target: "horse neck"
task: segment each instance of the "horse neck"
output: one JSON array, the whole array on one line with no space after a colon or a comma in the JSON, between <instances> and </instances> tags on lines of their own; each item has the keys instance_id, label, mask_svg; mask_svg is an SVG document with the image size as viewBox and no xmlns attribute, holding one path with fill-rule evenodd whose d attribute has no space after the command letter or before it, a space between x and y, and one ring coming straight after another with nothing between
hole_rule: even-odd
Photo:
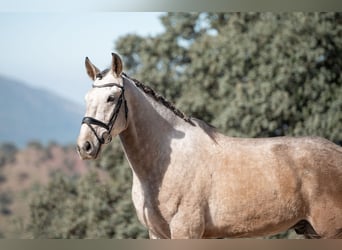
<instances>
[{"instance_id":1,"label":"horse neck","mask_svg":"<svg viewBox=\"0 0 342 250\"><path fill-rule=\"evenodd\" d=\"M183 120L162 104L159 103L139 89L134 83L125 79L125 92L128 108L128 124L126 129L119 135L127 158L135 174L142 178L149 178L153 176L153 172L160 172L160 168L166 168L169 161L170 163L171 145L171 140L178 139L184 137L184 132L182 132L187 125L185 121Z\"/></svg>"}]
</instances>

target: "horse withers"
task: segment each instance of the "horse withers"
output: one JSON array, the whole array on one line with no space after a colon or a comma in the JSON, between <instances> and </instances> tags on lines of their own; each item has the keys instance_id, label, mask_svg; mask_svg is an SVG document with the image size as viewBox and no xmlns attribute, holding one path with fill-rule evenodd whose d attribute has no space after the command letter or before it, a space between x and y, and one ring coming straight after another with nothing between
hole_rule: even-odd
<instances>
[{"instance_id":1,"label":"horse withers","mask_svg":"<svg viewBox=\"0 0 342 250\"><path fill-rule=\"evenodd\" d=\"M111 68L101 72L86 58L87 73L93 81L93 87L86 95L87 110L81 128L77 147L81 159L93 159L99 156L102 145L110 142L111 138L118 135L133 173L132 198L139 220L147 227L151 238L200 238L251 237L271 235L292 228L309 238L342 238L342 148L327 140L316 137L304 137L300 138L284 137L251 139L227 137L199 119L189 118L164 98L147 86L123 73L122 61L118 55L112 54Z\"/></svg>"}]
</instances>

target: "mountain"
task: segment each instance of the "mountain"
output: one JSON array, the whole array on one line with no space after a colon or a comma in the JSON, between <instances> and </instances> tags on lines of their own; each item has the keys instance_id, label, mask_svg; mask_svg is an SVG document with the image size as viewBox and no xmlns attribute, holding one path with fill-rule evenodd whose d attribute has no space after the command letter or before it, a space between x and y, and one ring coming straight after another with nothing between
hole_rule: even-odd
<instances>
[{"instance_id":1,"label":"mountain","mask_svg":"<svg viewBox=\"0 0 342 250\"><path fill-rule=\"evenodd\" d=\"M15 80L0 76L0 143L7 142L12 142L19 146L23 146L32 141L38 141L44 144L52 141L63 144L75 143L79 132L81 120L84 112L84 107L44 90L31 87Z\"/></svg>"}]
</instances>

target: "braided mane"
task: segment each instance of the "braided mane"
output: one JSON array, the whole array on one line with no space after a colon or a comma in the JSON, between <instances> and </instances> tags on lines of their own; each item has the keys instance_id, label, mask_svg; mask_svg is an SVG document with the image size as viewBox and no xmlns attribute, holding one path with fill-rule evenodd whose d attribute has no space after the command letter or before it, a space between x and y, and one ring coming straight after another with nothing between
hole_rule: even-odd
<instances>
[{"instance_id":1,"label":"braided mane","mask_svg":"<svg viewBox=\"0 0 342 250\"><path fill-rule=\"evenodd\" d=\"M176 108L174 104L169 101L164 97L156 92L150 87L131 77L130 77L124 73L122 73L125 77L133 81L135 85L145 93L150 96L159 103L163 104L163 105L169 109L176 115L181 118L185 121L189 123L194 126L195 125L191 119L190 117L186 116L183 112Z\"/></svg>"}]
</instances>

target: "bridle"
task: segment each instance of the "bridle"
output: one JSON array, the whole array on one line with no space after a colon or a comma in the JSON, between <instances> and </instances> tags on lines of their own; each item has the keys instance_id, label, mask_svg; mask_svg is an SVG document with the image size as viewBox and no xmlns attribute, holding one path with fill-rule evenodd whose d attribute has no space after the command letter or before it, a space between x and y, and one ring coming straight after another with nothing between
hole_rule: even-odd
<instances>
[{"instance_id":1,"label":"bridle","mask_svg":"<svg viewBox=\"0 0 342 250\"><path fill-rule=\"evenodd\" d=\"M125 110L125 116L126 122L127 124L127 120L128 112L127 103L125 98L124 91L125 91L124 86L122 86L116 83L106 83L108 84L98 85L92 85L93 88L96 88L111 87L115 86L121 89L121 93L113 111L108 122L108 123L101 121L91 117L84 117L82 120L82 124L86 124L92 131L98 140L100 144L106 144L110 143L112 139L111 132L112 129L116 121L120 111L122 104L124 104ZM100 136L97 134L93 126L94 125L99 126L105 129L107 131Z\"/></svg>"}]
</instances>

